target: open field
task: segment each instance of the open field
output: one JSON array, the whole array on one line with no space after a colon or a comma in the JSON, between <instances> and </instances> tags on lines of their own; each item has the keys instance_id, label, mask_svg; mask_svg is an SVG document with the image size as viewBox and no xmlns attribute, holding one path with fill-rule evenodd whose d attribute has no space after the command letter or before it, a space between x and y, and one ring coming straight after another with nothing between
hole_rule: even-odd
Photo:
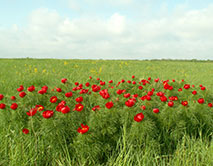
<instances>
[{"instance_id":1,"label":"open field","mask_svg":"<svg viewBox=\"0 0 213 166\"><path fill-rule=\"evenodd\" d=\"M212 141L213 125L213 107L208 107L207 103L213 103L213 61L202 62L188 61L143 61L131 60L127 61L121 60L62 60L46 59L42 60L38 59L1 59L0 64L1 68L0 73L0 94L4 94L4 98L1 102L6 104L6 109L0 109L0 165L35 165L39 166L46 165L83 165L87 166L106 165L118 165L122 166L127 165L167 165L174 166L185 165L190 166L207 165L213 165L213 146ZM125 84L122 88L132 95L137 93L141 97L153 88L155 89L152 101L138 99L133 102L133 106L126 106L124 101L128 100L117 95L116 92L120 87L115 85L123 79L137 82L144 79L148 80L151 76L150 84L144 85L142 90L140 91L132 85ZM97 77L106 82L101 89L108 89L110 97L105 100L98 93L92 92L92 88L88 87L92 95L84 94L81 95L72 90L76 82L82 83L86 90L85 83L98 84ZM34 105L39 104L46 106L45 109L54 110L54 116L48 119L43 118L39 111L33 116L29 116L25 113ZM64 114L55 111L55 105L49 101L51 96L56 96L60 99L57 103L62 99L67 100L67 104L71 109L70 113ZM175 95L179 98L178 101L174 101L174 107L168 107L168 101L164 102L158 101L155 94L160 91L164 92L167 97ZM80 112L72 110L76 103L75 98L83 96L83 101L84 109ZM90 127L88 131L83 134L76 132L81 123L85 123ZM169 84L174 85L174 90L169 91L164 89L161 80L170 80ZM18 105L20 105L17 110L11 110L10 105L14 102L10 101L10 96L16 96ZM16 89L21 85L25 87L24 91L28 94L24 98L20 98ZM46 85L49 88L47 94L41 95L36 92ZM140 122L134 121L134 116L142 112L145 118ZM73 91L73 96L69 99L64 98L64 92ZM113 100L114 106L110 109L105 108L105 103ZM37 89L32 93L27 91L27 87L34 85ZM182 99L189 101L189 106L184 107L181 103ZM192 85L195 85L194 89L198 92L198 97L192 95ZM95 112L90 110L96 105L100 105L101 109ZM62 94L51 90L59 86L62 90ZM198 104L196 100L200 98L204 98L205 104ZM61 81L62 77L68 79L68 84L63 84ZM156 107L160 109L159 113L153 113L152 109ZM29 128L29 134L23 134L22 129ZM113 80L113 89L108 86L110 80ZM190 84L190 89L184 89L184 84ZM177 91L179 87L183 88L182 95ZM199 86L200 84L207 89L203 92ZM141 110L141 105L147 106L145 110ZM153 80L160 78L158 83ZM131 78L133 74L136 78ZM88 79L90 75L93 79ZM175 78L175 82L170 81Z\"/></svg>"}]
</instances>

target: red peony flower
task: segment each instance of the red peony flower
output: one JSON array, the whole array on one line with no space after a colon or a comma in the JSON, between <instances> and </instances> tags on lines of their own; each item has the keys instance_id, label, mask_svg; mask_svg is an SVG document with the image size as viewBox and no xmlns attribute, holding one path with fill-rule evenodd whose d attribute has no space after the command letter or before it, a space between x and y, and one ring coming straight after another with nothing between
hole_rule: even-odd
<instances>
[{"instance_id":1,"label":"red peony flower","mask_svg":"<svg viewBox=\"0 0 213 166\"><path fill-rule=\"evenodd\" d=\"M90 126L81 124L81 128L80 126L77 130L78 133L83 134L87 132L88 132L89 128L89 127Z\"/></svg>"},{"instance_id":2,"label":"red peony flower","mask_svg":"<svg viewBox=\"0 0 213 166\"><path fill-rule=\"evenodd\" d=\"M71 91L64 94L66 95L64 96L68 97L72 97L73 93Z\"/></svg>"},{"instance_id":3,"label":"red peony flower","mask_svg":"<svg viewBox=\"0 0 213 166\"><path fill-rule=\"evenodd\" d=\"M42 115L45 119L47 119L53 116L54 112L51 110L47 110L43 112Z\"/></svg>"},{"instance_id":4,"label":"red peony flower","mask_svg":"<svg viewBox=\"0 0 213 166\"><path fill-rule=\"evenodd\" d=\"M131 107L134 106L135 102L131 99L129 99L129 100L125 102L125 104L127 107Z\"/></svg>"},{"instance_id":5,"label":"red peony flower","mask_svg":"<svg viewBox=\"0 0 213 166\"><path fill-rule=\"evenodd\" d=\"M16 97L15 96L11 96L11 100L16 100Z\"/></svg>"},{"instance_id":6,"label":"red peony flower","mask_svg":"<svg viewBox=\"0 0 213 166\"><path fill-rule=\"evenodd\" d=\"M206 88L205 87L201 87L201 90L206 90Z\"/></svg>"},{"instance_id":7,"label":"red peony flower","mask_svg":"<svg viewBox=\"0 0 213 166\"><path fill-rule=\"evenodd\" d=\"M179 88L178 90L179 92L182 91L182 88Z\"/></svg>"},{"instance_id":8,"label":"red peony flower","mask_svg":"<svg viewBox=\"0 0 213 166\"><path fill-rule=\"evenodd\" d=\"M159 113L159 109L158 108L154 108L153 111L155 113Z\"/></svg>"},{"instance_id":9,"label":"red peony flower","mask_svg":"<svg viewBox=\"0 0 213 166\"><path fill-rule=\"evenodd\" d=\"M167 97L165 96L161 96L160 99L162 102L166 102L167 101Z\"/></svg>"},{"instance_id":10,"label":"red peony flower","mask_svg":"<svg viewBox=\"0 0 213 166\"><path fill-rule=\"evenodd\" d=\"M188 102L187 101L183 101L180 103L184 106L187 106L188 104Z\"/></svg>"},{"instance_id":11,"label":"red peony flower","mask_svg":"<svg viewBox=\"0 0 213 166\"><path fill-rule=\"evenodd\" d=\"M77 101L75 102L81 103L83 101L83 97L81 96L75 99Z\"/></svg>"},{"instance_id":12,"label":"red peony flower","mask_svg":"<svg viewBox=\"0 0 213 166\"><path fill-rule=\"evenodd\" d=\"M16 103L12 103L11 105L11 109L16 110L18 108L18 104Z\"/></svg>"},{"instance_id":13,"label":"red peony flower","mask_svg":"<svg viewBox=\"0 0 213 166\"><path fill-rule=\"evenodd\" d=\"M17 87L17 91L20 92L24 90L24 87L22 86L21 85L18 89Z\"/></svg>"},{"instance_id":14,"label":"red peony flower","mask_svg":"<svg viewBox=\"0 0 213 166\"><path fill-rule=\"evenodd\" d=\"M52 103L56 103L57 101L57 97L56 96L52 96L50 99L51 104Z\"/></svg>"},{"instance_id":15,"label":"red peony flower","mask_svg":"<svg viewBox=\"0 0 213 166\"><path fill-rule=\"evenodd\" d=\"M75 110L79 112L81 112L83 110L84 106L83 105L79 103L80 104L76 104L75 107L74 111Z\"/></svg>"},{"instance_id":16,"label":"red peony flower","mask_svg":"<svg viewBox=\"0 0 213 166\"><path fill-rule=\"evenodd\" d=\"M62 81L61 82L65 84L67 81L67 80L68 79L64 78L60 80Z\"/></svg>"},{"instance_id":17,"label":"red peony flower","mask_svg":"<svg viewBox=\"0 0 213 166\"><path fill-rule=\"evenodd\" d=\"M1 101L4 97L4 95L2 94L0 94L0 99Z\"/></svg>"},{"instance_id":18,"label":"red peony flower","mask_svg":"<svg viewBox=\"0 0 213 166\"><path fill-rule=\"evenodd\" d=\"M134 118L135 121L138 122L142 121L144 118L144 117L143 113L139 113L135 115Z\"/></svg>"},{"instance_id":19,"label":"red peony flower","mask_svg":"<svg viewBox=\"0 0 213 166\"><path fill-rule=\"evenodd\" d=\"M144 106L143 104L140 108L143 110L147 109L146 108L145 104Z\"/></svg>"},{"instance_id":20,"label":"red peony flower","mask_svg":"<svg viewBox=\"0 0 213 166\"><path fill-rule=\"evenodd\" d=\"M22 99L24 96L26 96L26 93L24 92L20 92L19 95Z\"/></svg>"},{"instance_id":21,"label":"red peony flower","mask_svg":"<svg viewBox=\"0 0 213 166\"><path fill-rule=\"evenodd\" d=\"M93 111L100 110L100 106L98 105L94 106L92 109Z\"/></svg>"},{"instance_id":22,"label":"red peony flower","mask_svg":"<svg viewBox=\"0 0 213 166\"><path fill-rule=\"evenodd\" d=\"M184 87L184 89L189 89L190 87L190 85L189 84L185 84Z\"/></svg>"},{"instance_id":23,"label":"red peony flower","mask_svg":"<svg viewBox=\"0 0 213 166\"><path fill-rule=\"evenodd\" d=\"M37 108L33 108L31 109L27 112L25 113L29 116L34 116L36 114L37 110Z\"/></svg>"},{"instance_id":24,"label":"red peony flower","mask_svg":"<svg viewBox=\"0 0 213 166\"><path fill-rule=\"evenodd\" d=\"M69 112L70 112L70 108L67 106L63 107L62 106L61 111L64 115L65 114Z\"/></svg>"},{"instance_id":25,"label":"red peony flower","mask_svg":"<svg viewBox=\"0 0 213 166\"><path fill-rule=\"evenodd\" d=\"M198 101L199 104L203 104L204 103L204 99L203 98L199 98Z\"/></svg>"},{"instance_id":26,"label":"red peony flower","mask_svg":"<svg viewBox=\"0 0 213 166\"><path fill-rule=\"evenodd\" d=\"M35 87L33 85L29 87L26 89L30 92L34 91L35 89Z\"/></svg>"},{"instance_id":27,"label":"red peony flower","mask_svg":"<svg viewBox=\"0 0 213 166\"><path fill-rule=\"evenodd\" d=\"M88 82L84 85L87 87L91 86L90 85L90 83Z\"/></svg>"},{"instance_id":28,"label":"red peony flower","mask_svg":"<svg viewBox=\"0 0 213 166\"><path fill-rule=\"evenodd\" d=\"M0 109L3 109L7 106L3 103L0 104Z\"/></svg>"},{"instance_id":29,"label":"red peony flower","mask_svg":"<svg viewBox=\"0 0 213 166\"><path fill-rule=\"evenodd\" d=\"M61 92L63 90L60 88L56 88L57 93L58 92Z\"/></svg>"},{"instance_id":30,"label":"red peony flower","mask_svg":"<svg viewBox=\"0 0 213 166\"><path fill-rule=\"evenodd\" d=\"M158 78L154 80L156 83L159 81L159 78Z\"/></svg>"},{"instance_id":31,"label":"red peony flower","mask_svg":"<svg viewBox=\"0 0 213 166\"><path fill-rule=\"evenodd\" d=\"M127 93L123 95L125 98L129 98L131 94L129 93Z\"/></svg>"},{"instance_id":32,"label":"red peony flower","mask_svg":"<svg viewBox=\"0 0 213 166\"><path fill-rule=\"evenodd\" d=\"M23 130L22 128L22 132L25 134L28 134L29 132L29 130L25 128Z\"/></svg>"},{"instance_id":33,"label":"red peony flower","mask_svg":"<svg viewBox=\"0 0 213 166\"><path fill-rule=\"evenodd\" d=\"M44 107L41 105L36 105L35 109L36 108L39 112L40 111L44 110Z\"/></svg>"},{"instance_id":34,"label":"red peony flower","mask_svg":"<svg viewBox=\"0 0 213 166\"><path fill-rule=\"evenodd\" d=\"M198 94L196 93L198 92L194 90L192 93L194 95Z\"/></svg>"},{"instance_id":35,"label":"red peony flower","mask_svg":"<svg viewBox=\"0 0 213 166\"><path fill-rule=\"evenodd\" d=\"M213 104L212 103L208 103L208 107L213 107Z\"/></svg>"},{"instance_id":36,"label":"red peony flower","mask_svg":"<svg viewBox=\"0 0 213 166\"><path fill-rule=\"evenodd\" d=\"M141 90L143 89L143 86L139 86L138 89Z\"/></svg>"},{"instance_id":37,"label":"red peony flower","mask_svg":"<svg viewBox=\"0 0 213 166\"><path fill-rule=\"evenodd\" d=\"M113 83L113 80L110 80L109 83Z\"/></svg>"},{"instance_id":38,"label":"red peony flower","mask_svg":"<svg viewBox=\"0 0 213 166\"><path fill-rule=\"evenodd\" d=\"M108 109L112 108L114 104L113 103L111 100L109 103L108 101L105 105Z\"/></svg>"},{"instance_id":39,"label":"red peony flower","mask_svg":"<svg viewBox=\"0 0 213 166\"><path fill-rule=\"evenodd\" d=\"M42 89L38 91L39 94L43 94L47 92L45 89Z\"/></svg>"},{"instance_id":40,"label":"red peony flower","mask_svg":"<svg viewBox=\"0 0 213 166\"><path fill-rule=\"evenodd\" d=\"M168 104L169 107L173 107L174 103L173 101L169 101Z\"/></svg>"}]
</instances>

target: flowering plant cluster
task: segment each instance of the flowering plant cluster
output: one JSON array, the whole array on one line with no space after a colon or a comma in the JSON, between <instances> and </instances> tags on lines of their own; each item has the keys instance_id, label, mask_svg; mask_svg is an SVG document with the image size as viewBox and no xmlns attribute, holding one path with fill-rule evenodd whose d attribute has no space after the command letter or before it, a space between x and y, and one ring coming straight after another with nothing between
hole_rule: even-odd
<instances>
[{"instance_id":1,"label":"flowering plant cluster","mask_svg":"<svg viewBox=\"0 0 213 166\"><path fill-rule=\"evenodd\" d=\"M131 80L121 80L116 83L112 80L106 82L99 79L101 78L94 79L90 76L87 82L83 83L75 82L69 82L69 80L65 78L61 79L61 84L57 87L51 89L46 85L38 89L33 85L26 88L21 84L17 89L16 95L10 97L6 97L2 94L0 94L0 109L10 111L24 112L24 116L31 117L40 116L43 118L48 120L60 114L70 114L73 112L87 112L91 111L97 113L102 109L106 111L113 108L120 109L127 108L131 111L132 108L136 108L140 111L131 118L136 123L140 123L146 119L145 111L152 111L153 114L160 114L165 107L173 109L177 108L184 111L184 108L189 108L197 105L209 109L213 107L213 99L207 88L202 85L197 86L186 83L184 80L178 81L174 80L160 80L159 78L153 79L150 77L146 79L137 80L135 76L132 76ZM90 127L82 121L80 125L77 129L76 127L76 132L83 134L89 132ZM29 129L24 127L21 131L25 134L30 133ZM36 100L31 100L33 98Z\"/></svg>"}]
</instances>

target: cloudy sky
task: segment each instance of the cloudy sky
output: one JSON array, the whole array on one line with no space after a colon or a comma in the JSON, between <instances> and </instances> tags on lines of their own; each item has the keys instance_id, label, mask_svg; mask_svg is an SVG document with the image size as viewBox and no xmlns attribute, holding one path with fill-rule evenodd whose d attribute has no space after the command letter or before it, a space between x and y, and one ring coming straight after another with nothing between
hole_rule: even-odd
<instances>
[{"instance_id":1,"label":"cloudy sky","mask_svg":"<svg viewBox=\"0 0 213 166\"><path fill-rule=\"evenodd\" d=\"M80 59L159 59L163 58L178 59L213 59L213 0L37 0L33 1L27 0L0 0L0 58L21 58L25 57L38 58Z\"/></svg>"}]
</instances>

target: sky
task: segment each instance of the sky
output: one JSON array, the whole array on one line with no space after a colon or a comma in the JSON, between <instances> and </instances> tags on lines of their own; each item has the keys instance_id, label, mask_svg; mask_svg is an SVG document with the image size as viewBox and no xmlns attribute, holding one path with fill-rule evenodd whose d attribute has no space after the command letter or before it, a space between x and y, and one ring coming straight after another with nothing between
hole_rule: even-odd
<instances>
[{"instance_id":1,"label":"sky","mask_svg":"<svg viewBox=\"0 0 213 166\"><path fill-rule=\"evenodd\" d=\"M38 0L34 1L26 0L0 0L0 58L46 58L69 59L167 59L186 59L213 60L213 0Z\"/></svg>"}]
</instances>

